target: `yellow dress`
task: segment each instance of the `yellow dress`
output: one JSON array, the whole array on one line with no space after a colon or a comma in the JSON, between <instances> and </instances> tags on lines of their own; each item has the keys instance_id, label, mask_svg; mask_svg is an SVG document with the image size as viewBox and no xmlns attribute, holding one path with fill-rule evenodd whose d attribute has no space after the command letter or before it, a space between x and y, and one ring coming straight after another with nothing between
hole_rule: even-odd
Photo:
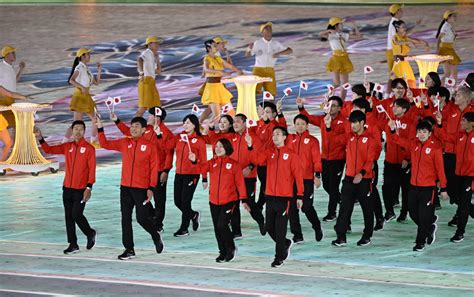
<instances>
[{"instance_id":1,"label":"yellow dress","mask_svg":"<svg viewBox=\"0 0 474 297\"><path fill-rule=\"evenodd\" d=\"M397 78L405 78L408 82L413 81L416 85L416 80L412 69L409 63L406 59L401 60L397 60L397 56L407 57L410 51L410 48L408 44L402 43L404 44L395 44L401 42L406 42L410 39L407 36L403 37L397 34L396 34L392 41L392 47L394 59L394 64L392 70Z\"/></svg>"},{"instance_id":2,"label":"yellow dress","mask_svg":"<svg viewBox=\"0 0 474 297\"><path fill-rule=\"evenodd\" d=\"M346 43L349 38L349 33L344 33L339 32L337 33L330 33L328 37L329 42L332 50L332 55L328 61L326 65L326 70L329 72L350 73L354 71L353 65L346 50Z\"/></svg>"},{"instance_id":3,"label":"yellow dress","mask_svg":"<svg viewBox=\"0 0 474 297\"><path fill-rule=\"evenodd\" d=\"M230 100L233 96L225 87L223 83L219 82L206 82L205 86L201 100L203 105L207 105L212 103L217 104L224 105L230 102ZM210 57L208 54L203 60L204 63L207 63L209 69L216 70L224 70L224 62L222 58L217 56L215 57ZM206 73L206 78L218 78L221 76L217 74L212 74Z\"/></svg>"},{"instance_id":4,"label":"yellow dress","mask_svg":"<svg viewBox=\"0 0 474 297\"><path fill-rule=\"evenodd\" d=\"M138 88L138 106L140 107L149 108L157 106L161 106L160 96L156 86L155 79L149 76L145 76L142 80L139 81Z\"/></svg>"},{"instance_id":5,"label":"yellow dress","mask_svg":"<svg viewBox=\"0 0 474 297\"><path fill-rule=\"evenodd\" d=\"M447 43L441 42L439 48L438 54L444 56L451 56L454 58L451 60L445 62L453 65L457 65L461 63L461 59L460 58L457 54L454 48L454 44L452 43Z\"/></svg>"},{"instance_id":6,"label":"yellow dress","mask_svg":"<svg viewBox=\"0 0 474 297\"><path fill-rule=\"evenodd\" d=\"M3 119L7 121L8 126L13 127L17 126L16 125L15 118L13 112L10 110L6 111L0 112L0 117L1 115ZM0 95L0 105L7 106L11 105L11 104L15 103L15 99L11 97L3 95ZM1 132L1 128L0 130Z\"/></svg>"},{"instance_id":7,"label":"yellow dress","mask_svg":"<svg viewBox=\"0 0 474 297\"><path fill-rule=\"evenodd\" d=\"M76 87L71 98L70 106L70 110L73 111L90 114L94 113L94 108L96 105L92 98L92 97L89 92L87 94L84 94L81 89ZM91 72L87 69L86 72L89 81L89 85L91 85L93 80L93 77ZM86 89L89 91L89 87Z\"/></svg>"},{"instance_id":8,"label":"yellow dress","mask_svg":"<svg viewBox=\"0 0 474 297\"><path fill-rule=\"evenodd\" d=\"M4 130L8 127L8 123L4 116L1 113L0 116L0 132Z\"/></svg>"}]
</instances>

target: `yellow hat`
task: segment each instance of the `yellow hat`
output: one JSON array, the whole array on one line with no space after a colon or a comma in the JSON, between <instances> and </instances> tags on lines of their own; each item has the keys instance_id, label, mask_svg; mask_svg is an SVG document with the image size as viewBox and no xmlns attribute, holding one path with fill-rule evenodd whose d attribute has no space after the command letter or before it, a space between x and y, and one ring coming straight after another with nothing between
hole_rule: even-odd
<instances>
[{"instance_id":1,"label":"yellow hat","mask_svg":"<svg viewBox=\"0 0 474 297\"><path fill-rule=\"evenodd\" d=\"M85 48L79 48L76 53L76 57L80 58L80 57L86 53L88 53L92 52L92 50Z\"/></svg>"},{"instance_id":2,"label":"yellow hat","mask_svg":"<svg viewBox=\"0 0 474 297\"><path fill-rule=\"evenodd\" d=\"M340 23L343 23L344 21L344 20L338 17L333 17L329 19L329 24L330 26L334 26Z\"/></svg>"},{"instance_id":3,"label":"yellow hat","mask_svg":"<svg viewBox=\"0 0 474 297\"><path fill-rule=\"evenodd\" d=\"M389 11L392 15L393 14L397 13L400 9L404 7L404 5L402 4L394 4L389 7Z\"/></svg>"},{"instance_id":4,"label":"yellow hat","mask_svg":"<svg viewBox=\"0 0 474 297\"><path fill-rule=\"evenodd\" d=\"M260 32L264 32L262 31L267 27L271 27L273 26L272 22L268 22L260 26Z\"/></svg>"},{"instance_id":5,"label":"yellow hat","mask_svg":"<svg viewBox=\"0 0 474 297\"><path fill-rule=\"evenodd\" d=\"M146 38L146 40L145 44L147 45L153 42L155 42L159 44L160 43L162 42L157 38L159 37L154 36L150 36Z\"/></svg>"},{"instance_id":6,"label":"yellow hat","mask_svg":"<svg viewBox=\"0 0 474 297\"><path fill-rule=\"evenodd\" d=\"M457 11L452 10L448 10L444 12L443 17L446 21L451 15L456 14L457 14Z\"/></svg>"},{"instance_id":7,"label":"yellow hat","mask_svg":"<svg viewBox=\"0 0 474 297\"><path fill-rule=\"evenodd\" d=\"M8 54L16 51L16 49L9 45L7 45L3 47L1 51L1 57L6 57Z\"/></svg>"},{"instance_id":8,"label":"yellow hat","mask_svg":"<svg viewBox=\"0 0 474 297\"><path fill-rule=\"evenodd\" d=\"M222 37L218 36L216 37L212 40L216 43L228 43L228 41L223 39Z\"/></svg>"}]
</instances>

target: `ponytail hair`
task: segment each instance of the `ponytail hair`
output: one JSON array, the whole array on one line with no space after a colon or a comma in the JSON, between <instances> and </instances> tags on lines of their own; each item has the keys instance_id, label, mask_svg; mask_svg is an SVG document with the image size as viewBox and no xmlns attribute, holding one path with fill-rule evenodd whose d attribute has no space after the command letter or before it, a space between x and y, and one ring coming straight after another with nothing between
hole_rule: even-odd
<instances>
[{"instance_id":1,"label":"ponytail hair","mask_svg":"<svg viewBox=\"0 0 474 297\"><path fill-rule=\"evenodd\" d=\"M210 39L212 40L208 40L204 42L205 48L207 53L209 53L210 50L213 44L215 43L214 40Z\"/></svg>"},{"instance_id":2,"label":"ponytail hair","mask_svg":"<svg viewBox=\"0 0 474 297\"><path fill-rule=\"evenodd\" d=\"M74 73L75 69L79 63L80 61L80 57L76 57L73 63L72 69L69 77L67 81L68 83L69 84L70 84L70 80Z\"/></svg>"},{"instance_id":3,"label":"ponytail hair","mask_svg":"<svg viewBox=\"0 0 474 297\"><path fill-rule=\"evenodd\" d=\"M337 24L333 26L332 25L328 25L326 30L335 30L337 25ZM328 41L328 38L324 37L321 37L320 40L324 42Z\"/></svg>"},{"instance_id":4,"label":"ponytail hair","mask_svg":"<svg viewBox=\"0 0 474 297\"><path fill-rule=\"evenodd\" d=\"M437 31L436 38L438 38L440 34L440 32L444 24L445 24L447 20L445 19L443 19L439 26Z\"/></svg>"},{"instance_id":5,"label":"ponytail hair","mask_svg":"<svg viewBox=\"0 0 474 297\"><path fill-rule=\"evenodd\" d=\"M398 33L399 28L403 25L405 24L405 22L401 20L397 20L399 21L395 21L392 23L395 28L397 33Z\"/></svg>"}]
</instances>

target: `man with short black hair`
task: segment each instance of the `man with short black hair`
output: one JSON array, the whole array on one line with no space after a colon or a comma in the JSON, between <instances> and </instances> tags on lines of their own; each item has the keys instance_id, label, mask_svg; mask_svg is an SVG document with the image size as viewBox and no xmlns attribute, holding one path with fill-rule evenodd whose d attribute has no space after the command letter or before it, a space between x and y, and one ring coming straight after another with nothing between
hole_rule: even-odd
<instances>
[{"instance_id":1,"label":"man with short black hair","mask_svg":"<svg viewBox=\"0 0 474 297\"><path fill-rule=\"evenodd\" d=\"M127 260L135 257L132 223L132 216L133 208L136 208L137 221L151 236L155 245L156 252L161 253L164 249L164 244L157 227L149 217L149 215L153 210L150 201L158 181L158 159L155 145L147 140L143 136L146 130L147 122L141 117L136 117L131 120L130 132L131 138L128 137L116 140L107 140L101 120L97 119L99 141L101 146L105 149L117 151L122 153L122 171L120 193L120 205L122 216L121 222L122 226L122 242L125 248L124 252L117 258L121 260Z\"/></svg>"}]
</instances>

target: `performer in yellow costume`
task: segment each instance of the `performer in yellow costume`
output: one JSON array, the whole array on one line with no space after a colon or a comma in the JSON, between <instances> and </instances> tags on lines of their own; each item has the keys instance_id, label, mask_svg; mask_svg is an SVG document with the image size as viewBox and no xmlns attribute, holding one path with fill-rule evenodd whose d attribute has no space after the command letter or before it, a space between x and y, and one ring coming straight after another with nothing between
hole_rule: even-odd
<instances>
[{"instance_id":1,"label":"performer in yellow costume","mask_svg":"<svg viewBox=\"0 0 474 297\"><path fill-rule=\"evenodd\" d=\"M402 20L393 22L395 28L397 33L392 40L392 45L394 60L394 64L392 70L393 74L398 78L402 78L406 80L409 87L412 88L416 88L416 80L412 69L409 63L406 59L410 51L410 44L413 44L413 46L422 45L426 48L427 52L429 50L429 46L426 41L408 37L405 23Z\"/></svg>"},{"instance_id":2,"label":"performer in yellow costume","mask_svg":"<svg viewBox=\"0 0 474 297\"><path fill-rule=\"evenodd\" d=\"M140 56L137 61L139 75L138 94L138 105L139 109L134 116L143 116L145 111L152 107L161 106L160 96L155 83L155 76L161 74L161 67L158 50L160 42L156 36L151 36L146 39L146 45L147 49Z\"/></svg>"},{"instance_id":3,"label":"performer in yellow costume","mask_svg":"<svg viewBox=\"0 0 474 297\"><path fill-rule=\"evenodd\" d=\"M359 38L362 36L355 25L351 34L343 32L343 22L344 20L338 17L332 17L329 21L327 29L318 33L322 41L329 41L330 46L332 51L332 55L326 66L326 70L333 73L333 85L336 87L343 85L349 81L349 73L353 71L353 65L349 57L346 46L346 42L349 40L350 34ZM341 88L340 96L344 100L347 92L345 89Z\"/></svg>"},{"instance_id":4,"label":"performer in yellow costume","mask_svg":"<svg viewBox=\"0 0 474 297\"><path fill-rule=\"evenodd\" d=\"M220 56L216 55L218 51L215 43L212 39L205 42L205 47L208 54L203 58L203 67L206 78L206 83L201 100L203 105L209 105L213 114L213 118L219 117L220 113L221 107L230 102L232 95L225 87L223 83L221 83L221 77L230 76L233 71L242 74L242 71L231 64L223 60ZM236 112L232 110L228 113L233 116ZM225 72L225 68L231 69L232 72Z\"/></svg>"},{"instance_id":5,"label":"performer in yellow costume","mask_svg":"<svg viewBox=\"0 0 474 297\"><path fill-rule=\"evenodd\" d=\"M100 83L102 67L100 63L97 63L97 74L95 78L87 66L90 61L90 57L91 50L86 48L81 48L77 50L71 73L68 80L69 84L75 87L71 100L70 106L70 110L74 112L74 120L83 120L83 114L87 114L92 122L91 143L98 148L97 133L97 127L95 123L95 104L90 93L90 88L93 84L97 85ZM69 142L72 134L71 128L68 129L62 142Z\"/></svg>"},{"instance_id":6,"label":"performer in yellow costume","mask_svg":"<svg viewBox=\"0 0 474 297\"><path fill-rule=\"evenodd\" d=\"M448 60L444 62L444 77L449 77L454 78L457 82L457 78L458 72L457 65L461 63L461 60L454 49L454 42L456 38L456 33L452 25L456 22L457 11L448 10L443 13L443 20L440 25L436 37L438 40L437 47L437 51L439 55L446 56L451 56L454 58L452 60ZM444 78L442 81L444 82Z\"/></svg>"}]
</instances>

